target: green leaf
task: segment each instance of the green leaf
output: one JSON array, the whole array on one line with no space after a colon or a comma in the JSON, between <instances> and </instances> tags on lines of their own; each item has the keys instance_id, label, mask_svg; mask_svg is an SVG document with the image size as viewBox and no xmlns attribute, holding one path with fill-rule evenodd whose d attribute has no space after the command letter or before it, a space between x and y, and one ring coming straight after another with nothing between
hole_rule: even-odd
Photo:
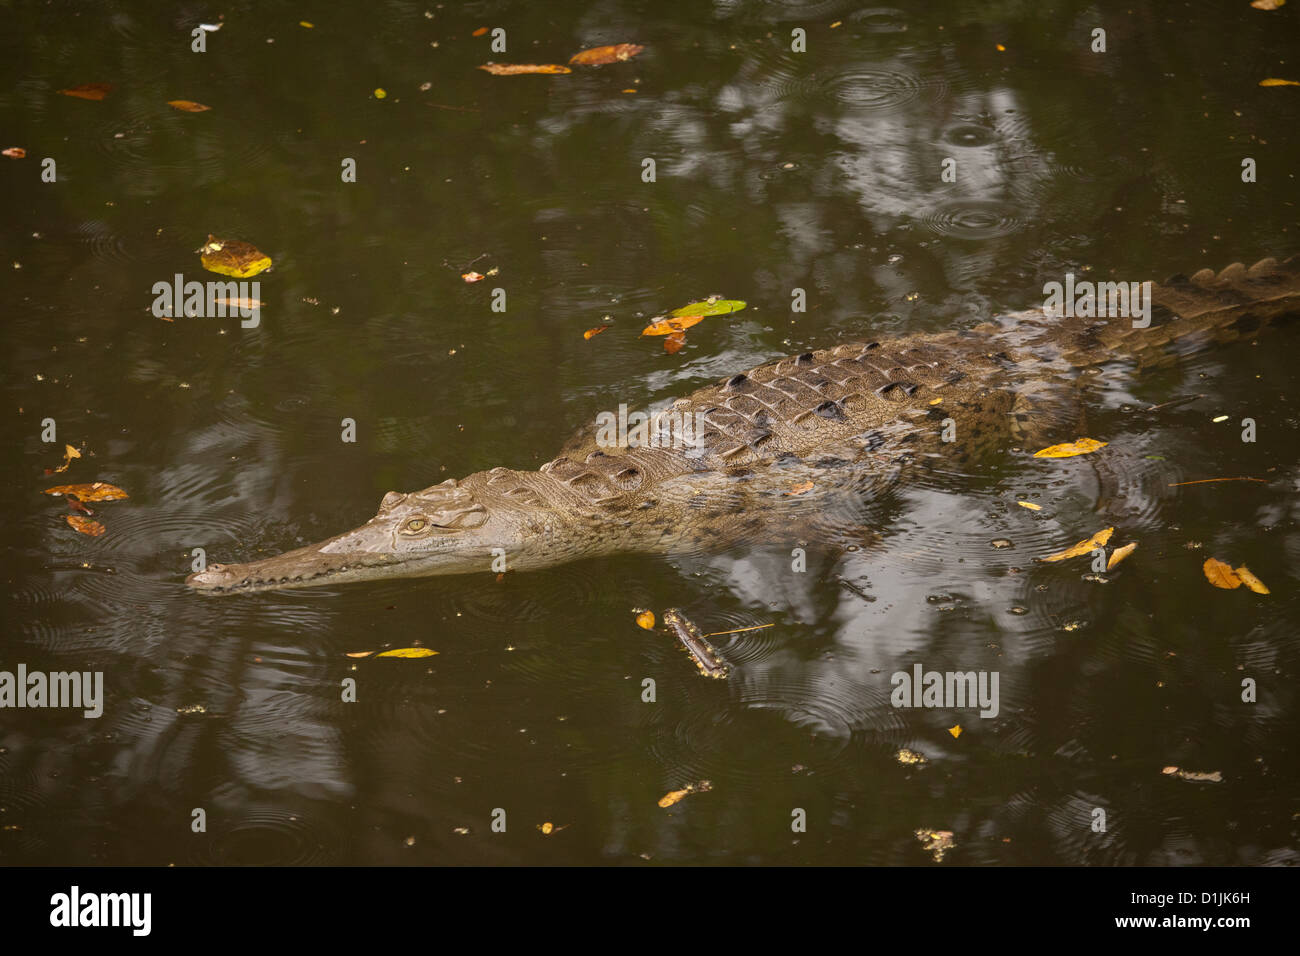
<instances>
[{"instance_id":1,"label":"green leaf","mask_svg":"<svg viewBox=\"0 0 1300 956\"><path fill-rule=\"evenodd\" d=\"M670 317L697 316L713 316L726 314L739 311L745 308L747 303L740 300L721 299L716 297L711 297L707 300L691 303L670 312Z\"/></svg>"}]
</instances>

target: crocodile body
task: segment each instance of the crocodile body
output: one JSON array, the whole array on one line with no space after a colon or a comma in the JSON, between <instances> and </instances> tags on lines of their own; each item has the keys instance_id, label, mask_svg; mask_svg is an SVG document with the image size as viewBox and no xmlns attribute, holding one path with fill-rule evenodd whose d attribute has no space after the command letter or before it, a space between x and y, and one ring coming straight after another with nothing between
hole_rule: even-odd
<instances>
[{"instance_id":1,"label":"crocodile body","mask_svg":"<svg viewBox=\"0 0 1300 956\"><path fill-rule=\"evenodd\" d=\"M533 472L496 468L406 494L389 492L366 525L319 543L251 563L211 566L186 581L194 589L223 594L303 587L357 580L474 572L541 568L585 557L628 552L676 553L710 550L764 531L807 532L820 521L921 469L963 471L1010 447L1072 439L1080 371L1119 360L1141 367L1165 362L1202 345L1252 336L1273 320L1300 312L1300 257L1179 276L1151 289L1151 326L1135 329L1132 318L1053 317L1039 311L1020 313L971 329L848 344L779 359L701 389L674 403L671 410L703 425L682 447L609 447L594 424L576 433L557 457Z\"/></svg>"}]
</instances>

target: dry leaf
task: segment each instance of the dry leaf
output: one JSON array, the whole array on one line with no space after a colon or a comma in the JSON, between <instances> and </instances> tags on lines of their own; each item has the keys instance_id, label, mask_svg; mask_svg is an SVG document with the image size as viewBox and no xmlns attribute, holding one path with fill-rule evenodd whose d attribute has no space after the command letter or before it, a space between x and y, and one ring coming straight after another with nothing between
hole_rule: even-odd
<instances>
[{"instance_id":1,"label":"dry leaf","mask_svg":"<svg viewBox=\"0 0 1300 956\"><path fill-rule=\"evenodd\" d=\"M1285 4L1285 0L1251 0L1250 6L1254 8L1265 11L1272 11L1277 9Z\"/></svg>"},{"instance_id":2,"label":"dry leaf","mask_svg":"<svg viewBox=\"0 0 1300 956\"><path fill-rule=\"evenodd\" d=\"M272 260L252 245L243 241L217 239L209 233L208 239L199 250L203 267L209 271L238 278L247 278L257 275L271 267Z\"/></svg>"},{"instance_id":3,"label":"dry leaf","mask_svg":"<svg viewBox=\"0 0 1300 956\"><path fill-rule=\"evenodd\" d=\"M554 825L549 821L543 823L540 827L541 832L545 835L550 835L554 830Z\"/></svg>"},{"instance_id":4,"label":"dry leaf","mask_svg":"<svg viewBox=\"0 0 1300 956\"><path fill-rule=\"evenodd\" d=\"M485 26L475 29L471 34L472 37L477 37L482 36L488 33L489 28Z\"/></svg>"},{"instance_id":5,"label":"dry leaf","mask_svg":"<svg viewBox=\"0 0 1300 956\"><path fill-rule=\"evenodd\" d=\"M1034 511L1041 511L1041 506L1032 502L1022 500L1018 500L1017 504L1022 507Z\"/></svg>"},{"instance_id":6,"label":"dry leaf","mask_svg":"<svg viewBox=\"0 0 1300 956\"><path fill-rule=\"evenodd\" d=\"M919 829L913 832L915 836L922 844L922 849L931 854L936 862L941 862L946 852L955 846L953 831L936 831L925 829Z\"/></svg>"},{"instance_id":7,"label":"dry leaf","mask_svg":"<svg viewBox=\"0 0 1300 956\"><path fill-rule=\"evenodd\" d=\"M553 64L503 64L489 63L478 66L478 68L494 75L510 76L515 75L542 74L568 74L573 71L565 66Z\"/></svg>"},{"instance_id":8,"label":"dry leaf","mask_svg":"<svg viewBox=\"0 0 1300 956\"><path fill-rule=\"evenodd\" d=\"M1300 82L1292 80L1273 78L1268 78L1260 81L1258 85L1262 87L1291 86L1300 86Z\"/></svg>"},{"instance_id":9,"label":"dry leaf","mask_svg":"<svg viewBox=\"0 0 1300 956\"><path fill-rule=\"evenodd\" d=\"M58 91L60 94L89 100L102 101L114 88L112 84L100 83L89 83Z\"/></svg>"},{"instance_id":10,"label":"dry leaf","mask_svg":"<svg viewBox=\"0 0 1300 956\"><path fill-rule=\"evenodd\" d=\"M26 154L25 148L17 147L11 147L0 151L0 155L16 159L25 158Z\"/></svg>"},{"instance_id":11,"label":"dry leaf","mask_svg":"<svg viewBox=\"0 0 1300 956\"><path fill-rule=\"evenodd\" d=\"M194 101L184 100L174 100L168 101L168 105L179 110L189 112L198 112L207 111L212 108Z\"/></svg>"},{"instance_id":12,"label":"dry leaf","mask_svg":"<svg viewBox=\"0 0 1300 956\"><path fill-rule=\"evenodd\" d=\"M647 630L652 630L655 626L655 616L653 612L649 610L642 610L637 615L635 620L638 626Z\"/></svg>"},{"instance_id":13,"label":"dry leaf","mask_svg":"<svg viewBox=\"0 0 1300 956\"><path fill-rule=\"evenodd\" d=\"M375 652L371 651L367 651L363 652L347 652L346 655L350 658L363 658L371 656Z\"/></svg>"},{"instance_id":14,"label":"dry leaf","mask_svg":"<svg viewBox=\"0 0 1300 956\"><path fill-rule=\"evenodd\" d=\"M786 491L782 493L787 496L795 496L804 494L816 486L812 479L807 481L797 484Z\"/></svg>"},{"instance_id":15,"label":"dry leaf","mask_svg":"<svg viewBox=\"0 0 1300 956\"><path fill-rule=\"evenodd\" d=\"M1138 542L1130 542L1130 543L1113 551L1108 560L1106 567L1107 571L1111 570L1122 561L1137 548Z\"/></svg>"},{"instance_id":16,"label":"dry leaf","mask_svg":"<svg viewBox=\"0 0 1300 956\"><path fill-rule=\"evenodd\" d=\"M66 515L65 519L70 526L79 533L94 537L100 536L106 533L106 528L98 522L86 517L78 515Z\"/></svg>"},{"instance_id":17,"label":"dry leaf","mask_svg":"<svg viewBox=\"0 0 1300 956\"><path fill-rule=\"evenodd\" d=\"M479 273L475 271L469 271L469 272L462 274L461 277L466 283L476 283L486 278L484 274Z\"/></svg>"},{"instance_id":18,"label":"dry leaf","mask_svg":"<svg viewBox=\"0 0 1300 956\"><path fill-rule=\"evenodd\" d=\"M658 807L665 808L672 806L688 795L698 792L706 792L712 789L710 781L704 780L696 784L692 784L680 790L671 791L658 800Z\"/></svg>"},{"instance_id":19,"label":"dry leaf","mask_svg":"<svg viewBox=\"0 0 1300 956\"><path fill-rule=\"evenodd\" d=\"M602 46L581 51L570 58L569 63L578 65L599 66L628 60L644 50L644 46L630 43L617 44Z\"/></svg>"},{"instance_id":20,"label":"dry leaf","mask_svg":"<svg viewBox=\"0 0 1300 956\"><path fill-rule=\"evenodd\" d=\"M376 657L382 657L412 659L424 658L437 655L439 652L427 648L419 647L411 647L386 650L377 654Z\"/></svg>"},{"instance_id":21,"label":"dry leaf","mask_svg":"<svg viewBox=\"0 0 1300 956\"><path fill-rule=\"evenodd\" d=\"M125 491L111 484L103 482L95 482L88 484L80 484L57 486L46 489L43 493L53 495L66 495L74 497L82 501L108 501L124 499L129 497Z\"/></svg>"},{"instance_id":22,"label":"dry leaf","mask_svg":"<svg viewBox=\"0 0 1300 956\"><path fill-rule=\"evenodd\" d=\"M1098 532L1089 538L1076 544L1065 550L1046 557L1041 560L1048 562L1058 561L1090 553L1094 549L1104 546L1109 540L1114 531L1114 527L1109 527Z\"/></svg>"},{"instance_id":23,"label":"dry leaf","mask_svg":"<svg viewBox=\"0 0 1300 956\"><path fill-rule=\"evenodd\" d=\"M901 748L896 754L896 759L901 763L907 765L919 765L927 763L927 759L923 754L906 748Z\"/></svg>"},{"instance_id":24,"label":"dry leaf","mask_svg":"<svg viewBox=\"0 0 1300 956\"><path fill-rule=\"evenodd\" d=\"M664 339L664 350L669 354L675 354L681 350L685 345L686 339L684 330L668 334Z\"/></svg>"},{"instance_id":25,"label":"dry leaf","mask_svg":"<svg viewBox=\"0 0 1300 956\"><path fill-rule=\"evenodd\" d=\"M1261 580L1251 572L1243 565L1235 569L1235 573L1240 580L1251 590L1256 593L1266 595L1271 593Z\"/></svg>"},{"instance_id":26,"label":"dry leaf","mask_svg":"<svg viewBox=\"0 0 1300 956\"><path fill-rule=\"evenodd\" d=\"M702 315L694 315L671 318L664 318L651 324L642 331L641 336L668 335L683 331L702 321L706 317Z\"/></svg>"},{"instance_id":27,"label":"dry leaf","mask_svg":"<svg viewBox=\"0 0 1300 956\"><path fill-rule=\"evenodd\" d=\"M1224 589L1234 589L1242 585L1242 580L1228 564L1211 557L1203 563L1203 571L1208 581L1216 587Z\"/></svg>"},{"instance_id":28,"label":"dry leaf","mask_svg":"<svg viewBox=\"0 0 1300 956\"><path fill-rule=\"evenodd\" d=\"M947 730L952 735L954 739L959 738L964 729L958 724Z\"/></svg>"},{"instance_id":29,"label":"dry leaf","mask_svg":"<svg viewBox=\"0 0 1300 956\"><path fill-rule=\"evenodd\" d=\"M607 330L608 325L603 325L601 326L595 327L585 330L583 334L584 339L588 340L601 333Z\"/></svg>"},{"instance_id":30,"label":"dry leaf","mask_svg":"<svg viewBox=\"0 0 1300 956\"><path fill-rule=\"evenodd\" d=\"M70 465L71 461L81 457L81 453L77 449L70 445L65 445L65 452L62 464L54 469L46 469L46 474L60 473L66 471Z\"/></svg>"},{"instance_id":31,"label":"dry leaf","mask_svg":"<svg viewBox=\"0 0 1300 956\"><path fill-rule=\"evenodd\" d=\"M1080 438L1072 442L1050 446L1034 453L1035 458L1066 458L1090 453L1106 446L1108 442L1102 442L1089 438Z\"/></svg>"}]
</instances>

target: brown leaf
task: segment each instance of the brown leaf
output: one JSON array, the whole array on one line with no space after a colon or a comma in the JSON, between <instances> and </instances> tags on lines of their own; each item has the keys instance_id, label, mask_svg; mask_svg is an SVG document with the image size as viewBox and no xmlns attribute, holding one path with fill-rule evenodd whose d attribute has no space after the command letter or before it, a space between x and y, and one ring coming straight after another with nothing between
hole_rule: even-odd
<instances>
[{"instance_id":1,"label":"brown leaf","mask_svg":"<svg viewBox=\"0 0 1300 956\"><path fill-rule=\"evenodd\" d=\"M1203 563L1203 571L1208 581L1216 587L1224 589L1234 589L1241 586L1242 580L1228 564L1211 557Z\"/></svg>"},{"instance_id":2,"label":"brown leaf","mask_svg":"<svg viewBox=\"0 0 1300 956\"><path fill-rule=\"evenodd\" d=\"M63 463L59 466L52 470L46 469L46 474L65 472L68 468L72 460L81 457L81 453L77 449L70 445L65 445L65 453Z\"/></svg>"},{"instance_id":3,"label":"brown leaf","mask_svg":"<svg viewBox=\"0 0 1300 956\"><path fill-rule=\"evenodd\" d=\"M782 494L786 496L795 496L804 494L812 489L816 486L812 480L808 480L795 485Z\"/></svg>"},{"instance_id":4,"label":"brown leaf","mask_svg":"<svg viewBox=\"0 0 1300 956\"><path fill-rule=\"evenodd\" d=\"M1115 567L1137 548L1138 542L1130 542L1130 543L1113 551L1108 560L1106 567L1108 571Z\"/></svg>"},{"instance_id":5,"label":"brown leaf","mask_svg":"<svg viewBox=\"0 0 1300 956\"><path fill-rule=\"evenodd\" d=\"M494 75L508 76L534 74L569 74L573 71L565 66L554 64L505 64L489 63L478 66L478 68Z\"/></svg>"},{"instance_id":6,"label":"brown leaf","mask_svg":"<svg viewBox=\"0 0 1300 956\"><path fill-rule=\"evenodd\" d=\"M471 34L472 37L477 37L482 36L488 33L489 28L485 26L475 29Z\"/></svg>"},{"instance_id":7,"label":"brown leaf","mask_svg":"<svg viewBox=\"0 0 1300 956\"><path fill-rule=\"evenodd\" d=\"M1261 580L1251 572L1243 565L1235 569L1235 573L1246 586L1255 593L1267 595L1271 593Z\"/></svg>"},{"instance_id":8,"label":"brown leaf","mask_svg":"<svg viewBox=\"0 0 1300 956\"><path fill-rule=\"evenodd\" d=\"M199 112L211 110L211 108L198 102L186 100L167 101L169 105L178 110L190 112Z\"/></svg>"},{"instance_id":9,"label":"brown leaf","mask_svg":"<svg viewBox=\"0 0 1300 956\"><path fill-rule=\"evenodd\" d=\"M93 482L95 483L57 486L46 489L44 493L52 495L66 495L75 497L82 501L108 501L125 499L130 496L123 490L111 484L103 482Z\"/></svg>"},{"instance_id":10,"label":"brown leaf","mask_svg":"<svg viewBox=\"0 0 1300 956\"><path fill-rule=\"evenodd\" d=\"M1272 11L1277 9L1285 4L1285 0L1251 0L1250 7L1264 11Z\"/></svg>"},{"instance_id":11,"label":"brown leaf","mask_svg":"<svg viewBox=\"0 0 1300 956\"><path fill-rule=\"evenodd\" d=\"M26 154L25 149L18 147L10 147L0 151L0 155L16 159L25 158Z\"/></svg>"},{"instance_id":12,"label":"brown leaf","mask_svg":"<svg viewBox=\"0 0 1300 956\"><path fill-rule=\"evenodd\" d=\"M89 83L58 91L60 94L89 100L102 101L114 88L112 84L100 83Z\"/></svg>"},{"instance_id":13,"label":"brown leaf","mask_svg":"<svg viewBox=\"0 0 1300 956\"><path fill-rule=\"evenodd\" d=\"M583 334L584 339L589 340L595 336L607 330L610 327L607 325L604 325L595 327L585 330Z\"/></svg>"},{"instance_id":14,"label":"brown leaf","mask_svg":"<svg viewBox=\"0 0 1300 956\"><path fill-rule=\"evenodd\" d=\"M712 789L710 781L704 780L696 784L691 784L682 789L669 792L659 799L658 806L664 808L672 806L688 795L697 792L706 792Z\"/></svg>"},{"instance_id":15,"label":"brown leaf","mask_svg":"<svg viewBox=\"0 0 1300 956\"><path fill-rule=\"evenodd\" d=\"M644 46L630 43L620 43L592 48L579 52L570 58L569 63L578 65L599 66L628 60L644 50Z\"/></svg>"},{"instance_id":16,"label":"brown leaf","mask_svg":"<svg viewBox=\"0 0 1300 956\"><path fill-rule=\"evenodd\" d=\"M664 339L664 350L669 354L675 354L681 350L686 344L686 337L684 331L678 331L667 335Z\"/></svg>"},{"instance_id":17,"label":"brown leaf","mask_svg":"<svg viewBox=\"0 0 1300 956\"><path fill-rule=\"evenodd\" d=\"M66 497L65 501L73 511L87 515L94 515L93 511L87 507L74 497Z\"/></svg>"},{"instance_id":18,"label":"brown leaf","mask_svg":"<svg viewBox=\"0 0 1300 956\"><path fill-rule=\"evenodd\" d=\"M641 336L669 335L683 331L702 321L706 317L702 315L694 315L660 319L647 327L642 331Z\"/></svg>"},{"instance_id":19,"label":"brown leaf","mask_svg":"<svg viewBox=\"0 0 1300 956\"><path fill-rule=\"evenodd\" d=\"M79 533L94 537L100 536L106 533L106 528L98 522L86 517L78 515L66 515L65 519L70 526Z\"/></svg>"},{"instance_id":20,"label":"brown leaf","mask_svg":"<svg viewBox=\"0 0 1300 956\"><path fill-rule=\"evenodd\" d=\"M1098 532L1089 538L1076 544L1065 550L1043 558L1044 562L1054 562L1086 554L1097 548L1104 546L1109 540L1114 531L1114 527L1109 527Z\"/></svg>"}]
</instances>

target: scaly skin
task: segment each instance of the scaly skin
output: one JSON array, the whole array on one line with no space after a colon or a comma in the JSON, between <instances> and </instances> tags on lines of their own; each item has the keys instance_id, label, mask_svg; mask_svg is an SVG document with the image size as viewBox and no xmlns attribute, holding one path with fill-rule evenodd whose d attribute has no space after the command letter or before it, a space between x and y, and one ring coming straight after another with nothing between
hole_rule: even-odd
<instances>
[{"instance_id":1,"label":"scaly skin","mask_svg":"<svg viewBox=\"0 0 1300 956\"><path fill-rule=\"evenodd\" d=\"M599 447L594 424L575 435L557 458L533 472L496 468L405 495L390 491L366 525L319 543L248 564L214 565L186 579L195 590L217 594L278 590L364 580L491 571L495 554L503 553L511 571L541 568L585 557L630 552L675 553L716 549L757 530L801 532L838 507L868 497L917 468L939 470L981 460L1020 441L1074 438L1065 428L1079 404L1073 383L1081 369L1120 358L1146 367L1203 344L1251 336L1274 318L1300 313L1300 257L1175 278L1154 288L1151 328L1134 329L1130 318L1049 318L1040 311L1020 313L969 331L907 336L888 343L841 345L772 362L697 391L672 407L682 414L704 413L705 428L693 448ZM955 422L956 442L941 441L944 420Z\"/></svg>"}]
</instances>

